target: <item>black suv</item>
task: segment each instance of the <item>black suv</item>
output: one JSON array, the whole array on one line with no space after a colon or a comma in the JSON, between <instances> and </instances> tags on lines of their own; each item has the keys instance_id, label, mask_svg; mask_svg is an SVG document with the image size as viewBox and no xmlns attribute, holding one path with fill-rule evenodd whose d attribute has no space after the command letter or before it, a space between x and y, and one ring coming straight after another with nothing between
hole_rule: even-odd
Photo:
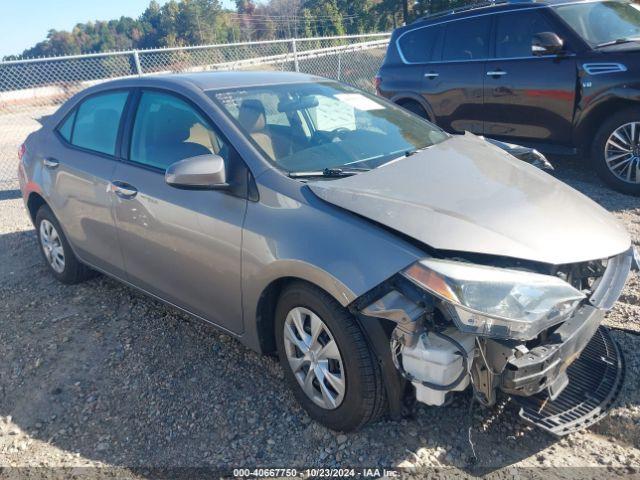
<instances>
[{"instance_id":1,"label":"black suv","mask_svg":"<svg viewBox=\"0 0 640 480\"><path fill-rule=\"evenodd\" d=\"M549 1L492 2L430 15L394 31L376 82L379 94L432 121L451 132L469 131L505 141L533 147L548 154L567 154L590 153L593 165L602 179L619 191L640 196L640 6L622 1Z\"/></svg>"}]
</instances>

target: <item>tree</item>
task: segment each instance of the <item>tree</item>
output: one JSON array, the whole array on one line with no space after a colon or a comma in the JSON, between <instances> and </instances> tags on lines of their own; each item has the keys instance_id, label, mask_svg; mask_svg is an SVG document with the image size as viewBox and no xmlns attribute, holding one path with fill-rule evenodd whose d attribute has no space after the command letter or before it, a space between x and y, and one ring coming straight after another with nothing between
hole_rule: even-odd
<instances>
[{"instance_id":1,"label":"tree","mask_svg":"<svg viewBox=\"0 0 640 480\"><path fill-rule=\"evenodd\" d=\"M69 31L49 30L46 39L23 52L22 57L65 55L136 48L170 47L197 44L225 43L243 40L265 40L281 38L337 35L387 31L405 22L422 15L442 9L455 7L473 0L415 0L409 4L407 0L263 0L235 0L237 11L223 10L219 0L170 0L162 6L156 0L152 0L137 19L126 17L105 21L79 23Z\"/></svg>"}]
</instances>

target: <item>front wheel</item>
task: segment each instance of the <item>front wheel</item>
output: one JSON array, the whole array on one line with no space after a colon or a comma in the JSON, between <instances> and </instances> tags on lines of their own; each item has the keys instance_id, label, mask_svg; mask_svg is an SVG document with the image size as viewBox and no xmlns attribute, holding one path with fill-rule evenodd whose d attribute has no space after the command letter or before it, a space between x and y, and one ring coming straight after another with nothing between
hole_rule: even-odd
<instances>
[{"instance_id":1,"label":"front wheel","mask_svg":"<svg viewBox=\"0 0 640 480\"><path fill-rule=\"evenodd\" d=\"M325 292L307 283L297 282L288 286L280 296L276 309L276 337L279 357L287 381L298 401L313 419L334 430L349 431L357 429L381 415L385 405L384 387L379 366L360 328L352 315Z\"/></svg>"},{"instance_id":2,"label":"front wheel","mask_svg":"<svg viewBox=\"0 0 640 480\"><path fill-rule=\"evenodd\" d=\"M640 196L640 109L634 108L621 111L608 118L598 130L593 141L591 155L594 168L603 181L615 189L623 193Z\"/></svg>"}]
</instances>

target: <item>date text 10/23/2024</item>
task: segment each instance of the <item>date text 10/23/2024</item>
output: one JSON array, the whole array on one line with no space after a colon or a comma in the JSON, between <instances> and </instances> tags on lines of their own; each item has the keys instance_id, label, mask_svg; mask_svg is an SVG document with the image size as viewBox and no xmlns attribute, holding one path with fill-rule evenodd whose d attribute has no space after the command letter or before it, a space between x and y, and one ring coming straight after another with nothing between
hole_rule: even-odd
<instances>
[{"instance_id":1,"label":"date text 10/23/2024","mask_svg":"<svg viewBox=\"0 0 640 480\"><path fill-rule=\"evenodd\" d=\"M374 467L372 468L308 468L304 469L286 468L256 468L252 469L246 468L241 468L233 469L233 477L240 478L290 478L294 477L305 478L329 477L334 478L378 478L383 477L390 478L399 477L400 473L398 470L379 468Z\"/></svg>"}]
</instances>

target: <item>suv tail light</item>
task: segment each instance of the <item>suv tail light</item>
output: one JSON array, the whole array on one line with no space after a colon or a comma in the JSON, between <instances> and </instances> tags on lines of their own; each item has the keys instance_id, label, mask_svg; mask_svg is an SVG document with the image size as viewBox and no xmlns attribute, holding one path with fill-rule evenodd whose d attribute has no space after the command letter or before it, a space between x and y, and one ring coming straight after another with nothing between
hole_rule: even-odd
<instances>
[{"instance_id":1,"label":"suv tail light","mask_svg":"<svg viewBox=\"0 0 640 480\"><path fill-rule=\"evenodd\" d=\"M374 86L377 94L380 95L381 95L380 89L381 79L380 75L376 75L374 78Z\"/></svg>"},{"instance_id":2,"label":"suv tail light","mask_svg":"<svg viewBox=\"0 0 640 480\"><path fill-rule=\"evenodd\" d=\"M19 148L18 153L18 158L21 162L26 150L26 146L25 143L22 143Z\"/></svg>"}]
</instances>

